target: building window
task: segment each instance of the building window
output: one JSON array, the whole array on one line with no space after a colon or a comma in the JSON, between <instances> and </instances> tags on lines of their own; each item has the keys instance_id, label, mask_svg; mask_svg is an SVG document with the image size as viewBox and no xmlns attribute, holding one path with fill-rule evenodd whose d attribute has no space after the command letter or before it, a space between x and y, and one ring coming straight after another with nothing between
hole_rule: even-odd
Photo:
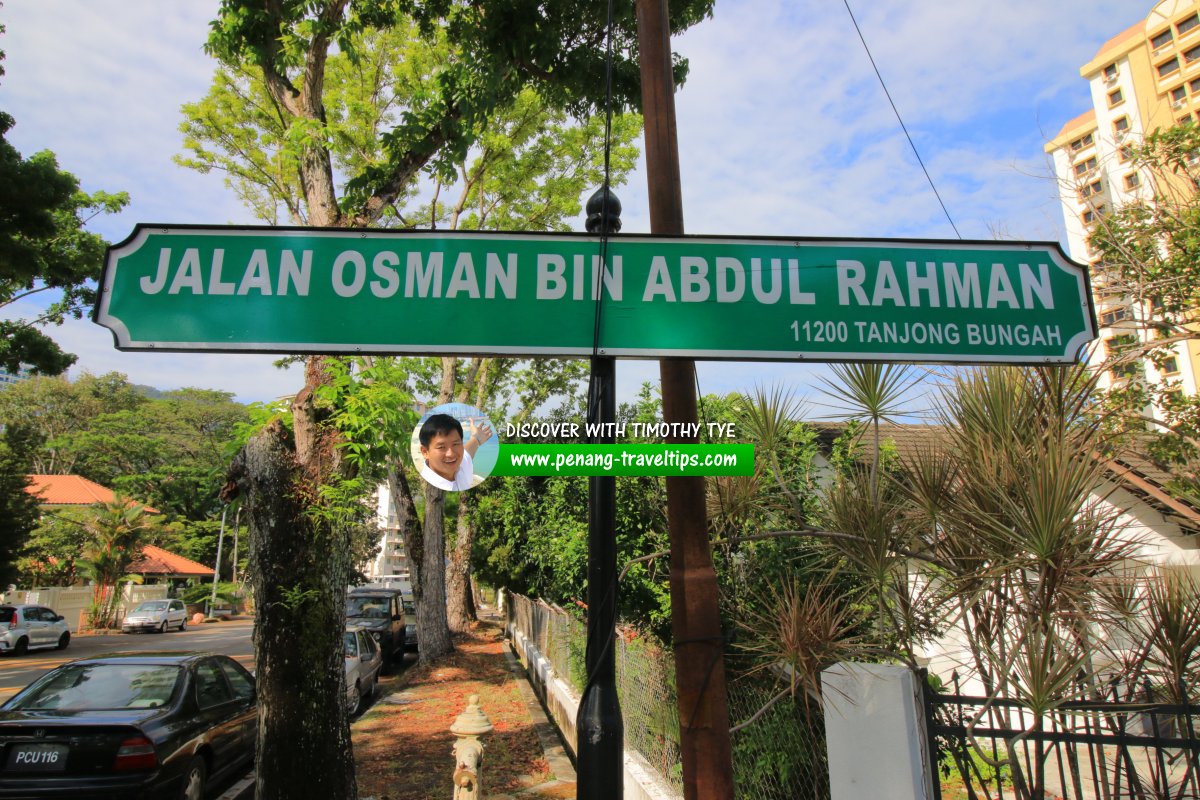
<instances>
[{"instance_id":1,"label":"building window","mask_svg":"<svg viewBox=\"0 0 1200 800\"><path fill-rule=\"evenodd\" d=\"M1186 114L1181 117L1179 117L1177 121L1179 125L1187 125L1191 124L1194 120L1190 114Z\"/></svg>"},{"instance_id":2,"label":"building window","mask_svg":"<svg viewBox=\"0 0 1200 800\"><path fill-rule=\"evenodd\" d=\"M1083 186L1080 190L1080 196L1084 198L1090 197L1102 193L1102 180L1097 180L1089 184Z\"/></svg>"},{"instance_id":3,"label":"building window","mask_svg":"<svg viewBox=\"0 0 1200 800\"><path fill-rule=\"evenodd\" d=\"M1128 118L1124 116L1117 119L1113 122L1113 128L1115 132L1119 134L1127 132L1130 126Z\"/></svg>"},{"instance_id":4,"label":"building window","mask_svg":"<svg viewBox=\"0 0 1200 800\"><path fill-rule=\"evenodd\" d=\"M1176 27L1178 34L1182 35L1200 25L1200 14L1194 14L1189 17L1177 23Z\"/></svg>"},{"instance_id":5,"label":"building window","mask_svg":"<svg viewBox=\"0 0 1200 800\"><path fill-rule=\"evenodd\" d=\"M1092 146L1094 139L1093 134L1090 133L1082 137L1071 142L1070 145L1072 152L1077 152L1085 147Z\"/></svg>"},{"instance_id":6,"label":"building window","mask_svg":"<svg viewBox=\"0 0 1200 800\"><path fill-rule=\"evenodd\" d=\"M1178 71L1179 69L1179 62L1177 57L1174 57L1156 66L1157 73L1160 78Z\"/></svg>"},{"instance_id":7,"label":"building window","mask_svg":"<svg viewBox=\"0 0 1200 800\"><path fill-rule=\"evenodd\" d=\"M1104 205L1099 205L1092 209L1086 209L1080 217L1085 225L1092 225L1104 215L1106 210Z\"/></svg>"},{"instance_id":8,"label":"building window","mask_svg":"<svg viewBox=\"0 0 1200 800\"><path fill-rule=\"evenodd\" d=\"M1123 94L1121 89L1116 89L1108 94L1108 100L1110 108L1123 102Z\"/></svg>"},{"instance_id":9,"label":"building window","mask_svg":"<svg viewBox=\"0 0 1200 800\"><path fill-rule=\"evenodd\" d=\"M1119 322L1127 319L1129 315L1127 307L1122 306L1102 314L1101 319L1102 327L1110 327Z\"/></svg>"},{"instance_id":10,"label":"building window","mask_svg":"<svg viewBox=\"0 0 1200 800\"><path fill-rule=\"evenodd\" d=\"M1132 147L1128 145L1121 147L1118 152L1119 161L1123 163L1128 162L1132 157Z\"/></svg>"},{"instance_id":11,"label":"building window","mask_svg":"<svg viewBox=\"0 0 1200 800\"><path fill-rule=\"evenodd\" d=\"M1185 63L1190 63L1200 58L1200 46L1196 46L1186 51L1184 54Z\"/></svg>"},{"instance_id":12,"label":"building window","mask_svg":"<svg viewBox=\"0 0 1200 800\"><path fill-rule=\"evenodd\" d=\"M1165 374L1171 375L1179 372L1178 362L1176 356L1170 356L1162 364L1161 371Z\"/></svg>"},{"instance_id":13,"label":"building window","mask_svg":"<svg viewBox=\"0 0 1200 800\"><path fill-rule=\"evenodd\" d=\"M1074 165L1074 171L1077 176L1081 176L1097 168L1097 160L1095 156L1092 156L1085 160Z\"/></svg>"},{"instance_id":14,"label":"building window","mask_svg":"<svg viewBox=\"0 0 1200 800\"><path fill-rule=\"evenodd\" d=\"M1119 76L1119 70L1116 64L1114 63L1105 67L1103 71L1104 79L1108 82L1113 82Z\"/></svg>"},{"instance_id":15,"label":"building window","mask_svg":"<svg viewBox=\"0 0 1200 800\"><path fill-rule=\"evenodd\" d=\"M1151 38L1151 46L1155 49L1161 48L1171 43L1173 38L1171 30L1168 28Z\"/></svg>"},{"instance_id":16,"label":"building window","mask_svg":"<svg viewBox=\"0 0 1200 800\"><path fill-rule=\"evenodd\" d=\"M1187 95L1187 90L1184 85L1180 85L1170 91L1170 96L1171 100L1178 103L1184 101Z\"/></svg>"},{"instance_id":17,"label":"building window","mask_svg":"<svg viewBox=\"0 0 1200 800\"><path fill-rule=\"evenodd\" d=\"M1137 345L1137 337L1133 334L1123 334L1125 335L1114 336L1106 340L1105 344L1108 360L1125 356L1131 349ZM1129 378L1139 373L1139 368L1136 359L1129 359L1113 364L1109 371L1114 379Z\"/></svg>"},{"instance_id":18,"label":"building window","mask_svg":"<svg viewBox=\"0 0 1200 800\"><path fill-rule=\"evenodd\" d=\"M1126 189L1132 190L1140 185L1140 174L1136 172L1128 173L1124 178L1124 182Z\"/></svg>"}]
</instances>

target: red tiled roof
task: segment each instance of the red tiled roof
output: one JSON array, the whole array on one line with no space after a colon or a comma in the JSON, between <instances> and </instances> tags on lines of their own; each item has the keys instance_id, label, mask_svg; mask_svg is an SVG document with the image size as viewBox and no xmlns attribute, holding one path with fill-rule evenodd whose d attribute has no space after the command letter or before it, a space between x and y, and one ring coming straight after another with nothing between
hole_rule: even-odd
<instances>
[{"instance_id":1,"label":"red tiled roof","mask_svg":"<svg viewBox=\"0 0 1200 800\"><path fill-rule=\"evenodd\" d=\"M115 498L112 490L77 475L29 475L31 482L26 491L39 497L46 505L87 505L112 502Z\"/></svg>"},{"instance_id":2,"label":"red tiled roof","mask_svg":"<svg viewBox=\"0 0 1200 800\"><path fill-rule=\"evenodd\" d=\"M108 488L77 475L27 475L31 482L26 488L27 492L36 496L46 505L89 505L114 502L115 497L114 492ZM158 513L156 509L147 506L146 511L153 514Z\"/></svg>"},{"instance_id":3,"label":"red tiled roof","mask_svg":"<svg viewBox=\"0 0 1200 800\"><path fill-rule=\"evenodd\" d=\"M201 564L153 545L145 545L142 549L141 557L130 564L127 572L147 575L165 575L185 577L212 577L213 570Z\"/></svg>"}]
</instances>

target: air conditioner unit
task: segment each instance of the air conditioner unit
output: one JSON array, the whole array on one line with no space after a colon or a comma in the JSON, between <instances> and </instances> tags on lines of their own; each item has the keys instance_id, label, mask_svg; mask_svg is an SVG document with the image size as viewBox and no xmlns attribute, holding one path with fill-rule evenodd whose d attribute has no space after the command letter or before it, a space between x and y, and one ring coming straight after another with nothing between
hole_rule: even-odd
<instances>
[{"instance_id":1,"label":"air conditioner unit","mask_svg":"<svg viewBox=\"0 0 1200 800\"><path fill-rule=\"evenodd\" d=\"M1180 109L1186 105L1186 99L1180 99L1173 101L1171 105L1173 109Z\"/></svg>"},{"instance_id":2,"label":"air conditioner unit","mask_svg":"<svg viewBox=\"0 0 1200 800\"><path fill-rule=\"evenodd\" d=\"M1115 72L1110 75L1105 75L1104 79L1105 85L1111 86L1117 83L1119 76L1119 72Z\"/></svg>"},{"instance_id":3,"label":"air conditioner unit","mask_svg":"<svg viewBox=\"0 0 1200 800\"><path fill-rule=\"evenodd\" d=\"M1118 143L1124 142L1127 137L1129 133L1129 129L1115 131L1114 136L1115 141Z\"/></svg>"}]
</instances>

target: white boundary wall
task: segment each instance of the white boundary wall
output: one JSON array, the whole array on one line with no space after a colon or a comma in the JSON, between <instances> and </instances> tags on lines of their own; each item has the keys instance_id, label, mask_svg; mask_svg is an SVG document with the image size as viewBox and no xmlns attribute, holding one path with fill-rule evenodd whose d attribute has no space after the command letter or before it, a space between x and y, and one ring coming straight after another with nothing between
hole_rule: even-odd
<instances>
[{"instance_id":1,"label":"white boundary wall","mask_svg":"<svg viewBox=\"0 0 1200 800\"><path fill-rule=\"evenodd\" d=\"M577 752L576 720L580 699L568 682L559 676L549 660L540 653L535 643L529 639L510 621L508 631L512 648L526 668L530 682L573 755ZM641 755L625 748L623 763L624 800L682 800L670 785L663 781Z\"/></svg>"},{"instance_id":2,"label":"white boundary wall","mask_svg":"<svg viewBox=\"0 0 1200 800\"><path fill-rule=\"evenodd\" d=\"M924 713L922 688L910 669L896 665L843 663L827 668L821 676L832 800L930 800L934 797Z\"/></svg>"},{"instance_id":3,"label":"white boundary wall","mask_svg":"<svg viewBox=\"0 0 1200 800\"><path fill-rule=\"evenodd\" d=\"M64 617L72 632L76 632L85 624L87 611L91 606L93 595L93 586L77 587L57 587L15 591L5 595L4 601L10 603L30 603L48 607ZM123 619L128 610L145 600L167 599L168 584L157 584L145 585L127 584L121 588L123 596L117 611L117 621Z\"/></svg>"}]
</instances>

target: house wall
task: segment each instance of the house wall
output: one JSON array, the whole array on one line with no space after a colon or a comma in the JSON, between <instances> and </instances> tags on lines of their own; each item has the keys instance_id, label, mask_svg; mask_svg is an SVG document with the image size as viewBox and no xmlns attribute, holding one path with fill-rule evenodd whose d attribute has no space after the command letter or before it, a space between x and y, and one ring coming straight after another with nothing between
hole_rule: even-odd
<instances>
[{"instance_id":1,"label":"house wall","mask_svg":"<svg viewBox=\"0 0 1200 800\"><path fill-rule=\"evenodd\" d=\"M1185 534L1180 527L1147 503L1131 493L1113 484L1104 484L1091 496L1099 512L1113 515L1116 520L1117 535L1121 540L1135 544L1135 559L1128 564L1131 569L1143 571L1159 566L1186 570L1200 581L1200 547L1196 536ZM967 694L983 694L983 686L975 675L974 662L960 618L940 639L925 646L923 653L925 666L949 687L953 673L957 673L962 691Z\"/></svg>"}]
</instances>

